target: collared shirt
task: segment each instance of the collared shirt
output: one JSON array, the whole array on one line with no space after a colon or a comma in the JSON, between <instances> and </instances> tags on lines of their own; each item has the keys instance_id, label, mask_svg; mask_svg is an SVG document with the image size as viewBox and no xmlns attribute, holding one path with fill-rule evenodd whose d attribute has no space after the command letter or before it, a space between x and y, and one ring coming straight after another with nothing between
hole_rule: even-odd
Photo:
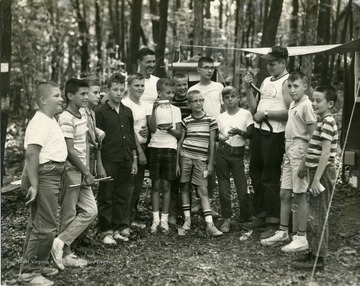
<instances>
[{"instance_id":1,"label":"collared shirt","mask_svg":"<svg viewBox=\"0 0 360 286\"><path fill-rule=\"evenodd\" d=\"M134 128L134 121L131 109L120 103L119 113L106 102L106 103L96 111L96 121L97 127L104 131L106 135L102 143L102 149L101 154L103 162L119 162L132 160L132 150L136 150L136 146Z\"/></svg>"}]
</instances>

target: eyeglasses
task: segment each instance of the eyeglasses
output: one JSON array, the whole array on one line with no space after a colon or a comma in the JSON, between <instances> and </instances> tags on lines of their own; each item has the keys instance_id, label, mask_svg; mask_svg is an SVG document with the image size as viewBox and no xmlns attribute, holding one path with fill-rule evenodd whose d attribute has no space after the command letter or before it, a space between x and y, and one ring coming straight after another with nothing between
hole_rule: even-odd
<instances>
[{"instance_id":1,"label":"eyeglasses","mask_svg":"<svg viewBox=\"0 0 360 286\"><path fill-rule=\"evenodd\" d=\"M204 67L199 67L206 70L209 70L213 71L217 68L214 66L202 66Z\"/></svg>"},{"instance_id":2,"label":"eyeglasses","mask_svg":"<svg viewBox=\"0 0 360 286\"><path fill-rule=\"evenodd\" d=\"M191 103L203 103L204 101L204 99L195 99L197 100L188 101Z\"/></svg>"}]
</instances>

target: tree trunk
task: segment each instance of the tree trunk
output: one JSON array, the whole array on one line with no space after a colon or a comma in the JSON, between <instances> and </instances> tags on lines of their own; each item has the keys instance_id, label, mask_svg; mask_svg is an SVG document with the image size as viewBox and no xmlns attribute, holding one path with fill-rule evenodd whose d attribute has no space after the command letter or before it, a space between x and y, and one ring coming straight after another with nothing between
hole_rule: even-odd
<instances>
[{"instance_id":1,"label":"tree trunk","mask_svg":"<svg viewBox=\"0 0 360 286\"><path fill-rule=\"evenodd\" d=\"M156 52L156 56L157 62L156 60L155 74L160 77L166 77L165 65L164 60L165 55L166 39L167 26L168 10L169 0L160 0L160 7L159 36L155 52Z\"/></svg>"},{"instance_id":2,"label":"tree trunk","mask_svg":"<svg viewBox=\"0 0 360 286\"><path fill-rule=\"evenodd\" d=\"M206 29L204 32L204 37L206 45L207 46L211 47L212 45L211 33L211 29ZM205 1L205 20L206 18L209 22L211 18L210 5L211 5L210 1ZM211 57L213 49L211 48L206 48L206 55L207 57Z\"/></svg>"},{"instance_id":3,"label":"tree trunk","mask_svg":"<svg viewBox=\"0 0 360 286\"><path fill-rule=\"evenodd\" d=\"M5 173L4 157L4 153L6 138L8 119L9 106L10 98L10 78L11 56L11 35L12 27L11 0L0 0L0 33L1 37L0 46L0 61L2 65L0 73L0 86L1 108L1 186L3 186L3 177Z\"/></svg>"},{"instance_id":4,"label":"tree trunk","mask_svg":"<svg viewBox=\"0 0 360 286\"><path fill-rule=\"evenodd\" d=\"M243 9L244 11L245 0L237 0L236 3L236 16L235 37L235 47L237 48L241 48L242 42L242 35L243 31L242 27L244 26L244 16ZM241 72L241 56L242 54L240 50L235 50L234 53L234 63L233 72L234 76L233 81L233 85L235 86L236 90L239 90L241 78L242 77Z\"/></svg>"},{"instance_id":5,"label":"tree trunk","mask_svg":"<svg viewBox=\"0 0 360 286\"><path fill-rule=\"evenodd\" d=\"M290 33L289 46L297 46L298 44L299 33L298 29L298 25L299 17L298 19L299 7L299 0L293 0L292 3L293 3L293 7L292 16L290 22ZM289 71L294 71L295 67L295 57L290 57L288 67Z\"/></svg>"},{"instance_id":6,"label":"tree trunk","mask_svg":"<svg viewBox=\"0 0 360 286\"><path fill-rule=\"evenodd\" d=\"M271 4L270 11L264 22L262 38L261 39L261 47L270 47L275 45L276 35L279 22L282 10L283 0L278 0L276 1L272 1ZM260 85L264 79L264 78L268 76L268 72L266 68L266 64L264 60L260 60L260 70L257 76L257 86L261 86ZM266 9L264 14L266 16Z\"/></svg>"},{"instance_id":7,"label":"tree trunk","mask_svg":"<svg viewBox=\"0 0 360 286\"><path fill-rule=\"evenodd\" d=\"M101 14L99 2L100 0L95 0L95 26L96 40L97 46L96 44L97 50L97 65L96 70L97 76L99 76L102 70L103 65L102 56L102 31L101 18Z\"/></svg>"},{"instance_id":8,"label":"tree trunk","mask_svg":"<svg viewBox=\"0 0 360 286\"><path fill-rule=\"evenodd\" d=\"M142 4L142 0L132 0L131 18L130 31L130 41L128 49L128 62L127 69L128 73L132 73L136 72L137 68L137 55L139 48L140 40L141 24Z\"/></svg>"},{"instance_id":9,"label":"tree trunk","mask_svg":"<svg viewBox=\"0 0 360 286\"><path fill-rule=\"evenodd\" d=\"M336 17L333 23L332 40L332 44L336 43L337 41L338 28L340 15L341 0L338 0L337 2ZM329 72L329 81L331 84L332 80L334 71L335 58L335 54L332 54L331 56Z\"/></svg>"},{"instance_id":10,"label":"tree trunk","mask_svg":"<svg viewBox=\"0 0 360 286\"><path fill-rule=\"evenodd\" d=\"M155 44L157 44L159 40L159 33L161 28L160 25L161 25L159 19L159 5L157 0L150 0L149 5L150 3L150 11L152 18L151 23L152 21L152 26L153 40ZM160 10L161 8L161 1L160 3ZM161 15L160 16L161 18Z\"/></svg>"},{"instance_id":11,"label":"tree trunk","mask_svg":"<svg viewBox=\"0 0 360 286\"><path fill-rule=\"evenodd\" d=\"M204 10L203 1L201 0L197 0L199 1L194 1L194 45L198 45L202 46L203 44L203 8ZM200 48L194 47L194 55L202 55L202 48Z\"/></svg>"}]
</instances>

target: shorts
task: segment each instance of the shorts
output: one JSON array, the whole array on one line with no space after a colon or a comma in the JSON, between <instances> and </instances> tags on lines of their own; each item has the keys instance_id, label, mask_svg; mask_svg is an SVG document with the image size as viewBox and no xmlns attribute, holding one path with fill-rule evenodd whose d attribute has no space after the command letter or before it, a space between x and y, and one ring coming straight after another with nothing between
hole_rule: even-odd
<instances>
[{"instance_id":1,"label":"shorts","mask_svg":"<svg viewBox=\"0 0 360 286\"><path fill-rule=\"evenodd\" d=\"M176 180L176 170L177 152L175 149L167 148L149 148L149 166L150 178L153 180L164 179L170 181Z\"/></svg>"},{"instance_id":2,"label":"shorts","mask_svg":"<svg viewBox=\"0 0 360 286\"><path fill-rule=\"evenodd\" d=\"M207 169L207 162L205 161L197 160L184 157L180 157L180 168L181 172L180 179L180 183L186 183L191 181L192 184L198 186L203 187L207 187L208 185L208 178L203 178L203 174Z\"/></svg>"},{"instance_id":3,"label":"shorts","mask_svg":"<svg viewBox=\"0 0 360 286\"><path fill-rule=\"evenodd\" d=\"M307 143L303 142L296 142L292 141L290 142L286 142L285 148L284 161L283 165L282 174L281 189L286 189L291 190L295 193L306 193L309 183L308 174L303 178L299 178L297 173L300 165L303 159L306 154Z\"/></svg>"}]
</instances>

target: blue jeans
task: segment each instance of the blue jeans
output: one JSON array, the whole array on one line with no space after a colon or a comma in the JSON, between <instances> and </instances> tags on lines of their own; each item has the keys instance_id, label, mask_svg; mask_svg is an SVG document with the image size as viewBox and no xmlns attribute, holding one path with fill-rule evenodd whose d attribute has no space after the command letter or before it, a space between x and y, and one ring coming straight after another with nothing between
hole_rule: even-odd
<instances>
[{"instance_id":1,"label":"blue jeans","mask_svg":"<svg viewBox=\"0 0 360 286\"><path fill-rule=\"evenodd\" d=\"M107 175L112 177L114 181L104 182L100 183L98 195L98 208L99 210L98 225L100 232L105 233L117 230L122 230L129 227L130 211L130 205L133 192L133 175L131 174L132 168L132 161L127 161L125 162L102 162Z\"/></svg>"},{"instance_id":2,"label":"blue jeans","mask_svg":"<svg viewBox=\"0 0 360 286\"><path fill-rule=\"evenodd\" d=\"M255 215L259 218L271 217L280 218L280 186L281 168L283 157L285 150L285 143L284 132L267 135L262 134L260 130L255 127L251 144L250 176L252 180L252 184L254 189L254 205Z\"/></svg>"},{"instance_id":3,"label":"blue jeans","mask_svg":"<svg viewBox=\"0 0 360 286\"><path fill-rule=\"evenodd\" d=\"M249 201L249 197L247 193L247 182L244 167L244 147L238 147L231 150L229 145L222 144L220 143L217 149L216 164L216 170L219 187L219 195L222 218L230 218L234 212L232 212L231 199L230 173L232 174L234 181L238 198L240 210L240 216L244 221L248 221L250 216Z\"/></svg>"},{"instance_id":4,"label":"blue jeans","mask_svg":"<svg viewBox=\"0 0 360 286\"><path fill-rule=\"evenodd\" d=\"M78 187L74 187L70 188L69 186L73 184L80 184L82 181L82 173L72 167L66 170L66 181L61 200L60 219L60 234L57 236L65 243L64 256L70 253L70 246L75 239L93 222L97 215L97 208L94 196L91 187L82 185Z\"/></svg>"},{"instance_id":5,"label":"blue jeans","mask_svg":"<svg viewBox=\"0 0 360 286\"><path fill-rule=\"evenodd\" d=\"M24 247L24 254L21 269L21 273L41 272L42 268L48 263L49 256L57 228L57 219L58 197L62 175L65 169L64 163L50 162L39 165L38 180L39 183L37 195L35 201L30 206L30 215L26 230L26 237Z\"/></svg>"}]
</instances>

